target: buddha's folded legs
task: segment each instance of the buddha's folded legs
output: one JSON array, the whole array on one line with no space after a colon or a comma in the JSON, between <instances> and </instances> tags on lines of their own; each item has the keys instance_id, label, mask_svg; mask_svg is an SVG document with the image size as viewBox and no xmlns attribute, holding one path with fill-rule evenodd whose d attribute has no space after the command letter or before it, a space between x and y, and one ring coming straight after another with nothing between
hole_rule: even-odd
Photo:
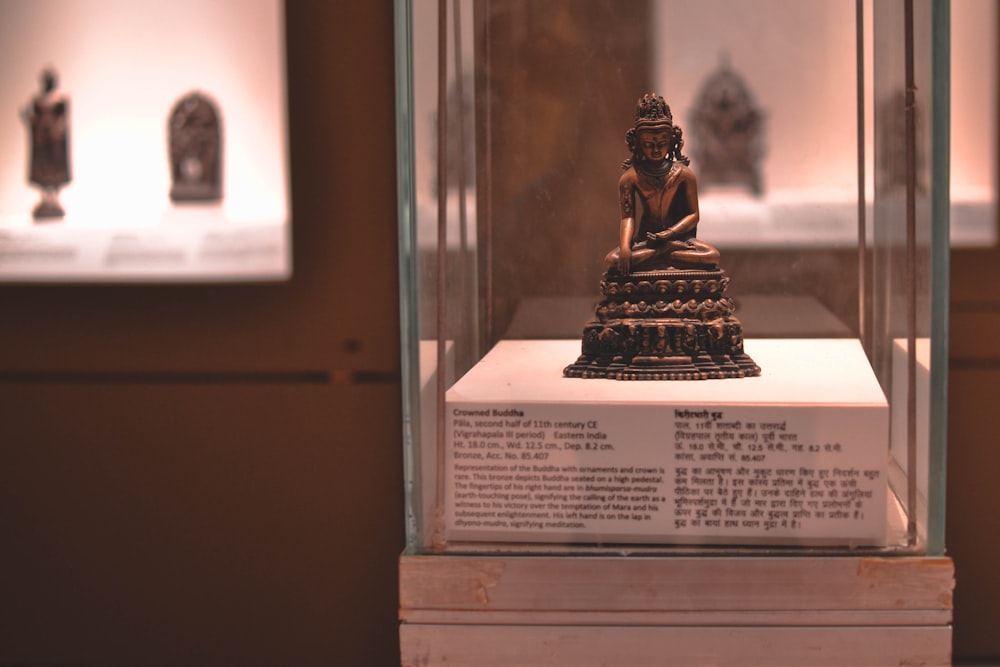
<instances>
[{"instance_id":1,"label":"buddha's folded legs","mask_svg":"<svg viewBox=\"0 0 1000 667\"><path fill-rule=\"evenodd\" d=\"M682 241L669 241L661 244L651 245L644 241L636 244L632 247L631 264L633 270L644 270L643 264L655 258L664 258L667 263L683 267L714 268L718 266L720 254L716 248L695 238ZM620 251L615 247L605 258L606 266L613 267L618 265Z\"/></svg>"}]
</instances>

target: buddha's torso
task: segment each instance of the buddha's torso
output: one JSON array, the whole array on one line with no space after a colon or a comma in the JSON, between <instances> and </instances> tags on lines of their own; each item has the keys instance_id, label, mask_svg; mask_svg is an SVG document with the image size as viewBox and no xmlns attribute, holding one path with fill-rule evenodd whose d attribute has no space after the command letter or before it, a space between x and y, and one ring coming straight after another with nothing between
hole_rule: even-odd
<instances>
[{"instance_id":1,"label":"buddha's torso","mask_svg":"<svg viewBox=\"0 0 1000 667\"><path fill-rule=\"evenodd\" d=\"M691 212L691 207L687 197L686 179L679 172L685 168L682 163L664 160L663 167L646 169L644 165L635 165L635 191L642 203L643 211L638 230L640 239L648 232L659 232L669 227Z\"/></svg>"}]
</instances>

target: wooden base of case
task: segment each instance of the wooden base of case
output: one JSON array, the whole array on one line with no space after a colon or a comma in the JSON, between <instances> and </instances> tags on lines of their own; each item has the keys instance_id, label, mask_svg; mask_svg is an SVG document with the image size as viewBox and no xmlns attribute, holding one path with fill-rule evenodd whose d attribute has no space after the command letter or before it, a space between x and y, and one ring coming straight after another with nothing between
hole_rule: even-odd
<instances>
[{"instance_id":1,"label":"wooden base of case","mask_svg":"<svg viewBox=\"0 0 1000 667\"><path fill-rule=\"evenodd\" d=\"M856 556L806 557L744 556L652 557L403 555L400 564L401 664L405 667L469 666L632 667L715 665L785 667L918 664L928 666L951 665L953 565L949 558L904 556L882 557Z\"/></svg>"}]
</instances>

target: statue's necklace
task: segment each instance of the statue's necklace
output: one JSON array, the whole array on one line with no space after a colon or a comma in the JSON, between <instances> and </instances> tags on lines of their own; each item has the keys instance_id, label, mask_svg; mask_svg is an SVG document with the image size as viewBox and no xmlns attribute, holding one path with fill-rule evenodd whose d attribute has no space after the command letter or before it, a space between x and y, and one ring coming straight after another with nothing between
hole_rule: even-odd
<instances>
[{"instance_id":1,"label":"statue's necklace","mask_svg":"<svg viewBox=\"0 0 1000 667\"><path fill-rule=\"evenodd\" d=\"M656 163L651 169L648 165L648 162L643 162L636 165L639 171L645 176L653 180L656 187L662 187L675 164L672 160L666 159Z\"/></svg>"}]
</instances>

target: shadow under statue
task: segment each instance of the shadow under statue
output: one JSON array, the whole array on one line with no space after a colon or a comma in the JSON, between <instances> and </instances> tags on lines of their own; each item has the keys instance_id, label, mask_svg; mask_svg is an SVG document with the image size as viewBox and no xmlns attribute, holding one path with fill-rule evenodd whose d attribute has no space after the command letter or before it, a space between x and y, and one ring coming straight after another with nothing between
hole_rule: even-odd
<instances>
[{"instance_id":1,"label":"shadow under statue","mask_svg":"<svg viewBox=\"0 0 1000 667\"><path fill-rule=\"evenodd\" d=\"M601 283L602 300L596 307L595 318L584 326L581 357L563 370L566 377L629 380L682 380L736 378L760 375L761 370L743 350L743 330L732 301L724 295L730 278L719 266L719 251L695 237L700 216L696 177L683 153L682 129L673 125L671 111L660 95L645 94L637 103L634 126L625 135L632 156L623 164L624 172L619 181L620 243L605 257L607 268Z\"/></svg>"},{"instance_id":2,"label":"shadow under statue","mask_svg":"<svg viewBox=\"0 0 1000 667\"><path fill-rule=\"evenodd\" d=\"M58 190L71 181L69 159L69 99L58 89L57 73L52 69L47 67L40 76L40 92L34 96L23 114L30 136L30 160L28 178L29 182L41 188L42 199L33 210L33 218L42 220L60 218L66 215L58 200Z\"/></svg>"}]
</instances>

